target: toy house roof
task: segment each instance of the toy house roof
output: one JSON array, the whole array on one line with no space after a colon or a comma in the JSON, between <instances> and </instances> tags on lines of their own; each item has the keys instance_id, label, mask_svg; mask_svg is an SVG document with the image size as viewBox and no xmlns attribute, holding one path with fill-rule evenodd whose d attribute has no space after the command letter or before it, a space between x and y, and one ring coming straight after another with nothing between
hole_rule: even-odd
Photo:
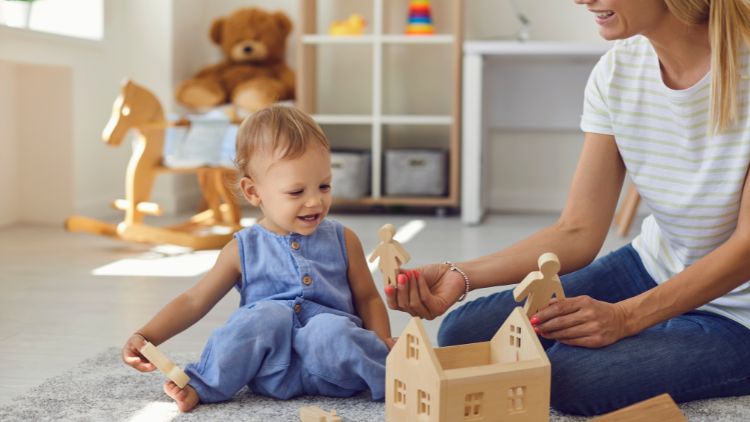
<instances>
[{"instance_id":1,"label":"toy house roof","mask_svg":"<svg viewBox=\"0 0 750 422\"><path fill-rule=\"evenodd\" d=\"M432 345L425 331L421 318L413 317L403 331L396 345L391 352L392 353L398 348L403 348L408 333L418 338L427 359L430 364L429 366L433 368L439 378L443 378L443 366L436 355L436 350Z\"/></svg>"},{"instance_id":2,"label":"toy house roof","mask_svg":"<svg viewBox=\"0 0 750 422\"><path fill-rule=\"evenodd\" d=\"M405 338L407 334L418 337L426 349L428 360L435 369L440 379L447 381L458 380L468 377L477 378L492 377L500 373L544 367L550 365L546 354L533 329L521 307L516 307L490 341L438 348L433 348L426 334L421 319L417 318L412 318L399 339ZM510 330L511 325L516 329L520 328L523 341L520 360L511 362L503 359L503 354L510 347L506 338Z\"/></svg>"}]
</instances>

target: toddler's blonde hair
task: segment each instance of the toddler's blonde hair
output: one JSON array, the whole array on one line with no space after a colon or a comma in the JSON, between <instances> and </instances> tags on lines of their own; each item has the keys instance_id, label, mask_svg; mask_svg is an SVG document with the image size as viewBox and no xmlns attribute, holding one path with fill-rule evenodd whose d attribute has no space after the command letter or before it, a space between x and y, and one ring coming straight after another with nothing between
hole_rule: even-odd
<instances>
[{"instance_id":1,"label":"toddler's blonde hair","mask_svg":"<svg viewBox=\"0 0 750 422\"><path fill-rule=\"evenodd\" d=\"M296 107L280 105L273 105L256 112L244 119L238 131L236 142L236 150L235 165L239 173L240 178L250 176L248 167L253 156L257 154L269 154L278 159L292 159L300 157L312 145L318 145L330 151L330 145L320 126L306 113Z\"/></svg>"}]
</instances>

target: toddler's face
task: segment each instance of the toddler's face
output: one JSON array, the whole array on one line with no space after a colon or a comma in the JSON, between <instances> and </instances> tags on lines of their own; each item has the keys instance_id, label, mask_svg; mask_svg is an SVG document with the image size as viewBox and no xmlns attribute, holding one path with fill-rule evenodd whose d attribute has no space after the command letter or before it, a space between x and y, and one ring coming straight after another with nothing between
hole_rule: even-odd
<instances>
[{"instance_id":1,"label":"toddler's face","mask_svg":"<svg viewBox=\"0 0 750 422\"><path fill-rule=\"evenodd\" d=\"M271 157L259 157L252 161L256 177L251 188L243 184L243 192L250 202L260 207L265 217L260 222L266 229L279 234L285 235L291 232L308 235L314 232L327 214L331 203L331 172L330 153L322 147L312 146L301 156L295 159L275 160Z\"/></svg>"}]
</instances>

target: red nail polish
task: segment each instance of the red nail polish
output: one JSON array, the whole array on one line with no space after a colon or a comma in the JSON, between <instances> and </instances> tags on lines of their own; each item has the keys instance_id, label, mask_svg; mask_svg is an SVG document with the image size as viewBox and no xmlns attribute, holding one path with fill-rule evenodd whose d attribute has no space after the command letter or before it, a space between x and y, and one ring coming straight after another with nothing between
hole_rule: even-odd
<instances>
[{"instance_id":1,"label":"red nail polish","mask_svg":"<svg viewBox=\"0 0 750 422\"><path fill-rule=\"evenodd\" d=\"M406 274L409 279L413 278L413 276L414 272L412 270L408 270L407 269Z\"/></svg>"},{"instance_id":2,"label":"red nail polish","mask_svg":"<svg viewBox=\"0 0 750 422\"><path fill-rule=\"evenodd\" d=\"M403 285L405 285L407 282L407 278L404 274L400 274L397 276L397 280L398 284Z\"/></svg>"},{"instance_id":3,"label":"red nail polish","mask_svg":"<svg viewBox=\"0 0 750 422\"><path fill-rule=\"evenodd\" d=\"M538 317L536 316L532 316L534 317L530 318L530 322L532 325L536 325L539 324L540 321Z\"/></svg>"},{"instance_id":4,"label":"red nail polish","mask_svg":"<svg viewBox=\"0 0 750 422\"><path fill-rule=\"evenodd\" d=\"M418 270L414 270L416 280L417 279L420 277L420 272Z\"/></svg>"},{"instance_id":5,"label":"red nail polish","mask_svg":"<svg viewBox=\"0 0 750 422\"><path fill-rule=\"evenodd\" d=\"M392 286L386 286L384 290L385 290L385 293L390 295L391 294L394 292L394 287Z\"/></svg>"}]
</instances>

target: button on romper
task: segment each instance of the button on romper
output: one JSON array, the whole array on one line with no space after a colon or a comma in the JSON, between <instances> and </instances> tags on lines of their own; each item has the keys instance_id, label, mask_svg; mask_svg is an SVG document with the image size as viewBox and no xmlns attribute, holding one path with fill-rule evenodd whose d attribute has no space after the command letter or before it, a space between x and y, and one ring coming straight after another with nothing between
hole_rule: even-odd
<instances>
[{"instance_id":1,"label":"button on romper","mask_svg":"<svg viewBox=\"0 0 750 422\"><path fill-rule=\"evenodd\" d=\"M295 234L277 235L257 224L236 233L240 257L242 275L236 286L241 296L240 306L230 317L226 324L213 332L198 362L187 365L186 371L191 378L190 384L197 392L202 403L229 400L246 384L254 392L276 398L285 399L304 394L346 397L370 389L373 400L384 400L386 346L374 332L362 328L362 320L356 315L347 275L348 262L343 225L332 220L324 220L317 230L309 236Z\"/></svg>"}]
</instances>

